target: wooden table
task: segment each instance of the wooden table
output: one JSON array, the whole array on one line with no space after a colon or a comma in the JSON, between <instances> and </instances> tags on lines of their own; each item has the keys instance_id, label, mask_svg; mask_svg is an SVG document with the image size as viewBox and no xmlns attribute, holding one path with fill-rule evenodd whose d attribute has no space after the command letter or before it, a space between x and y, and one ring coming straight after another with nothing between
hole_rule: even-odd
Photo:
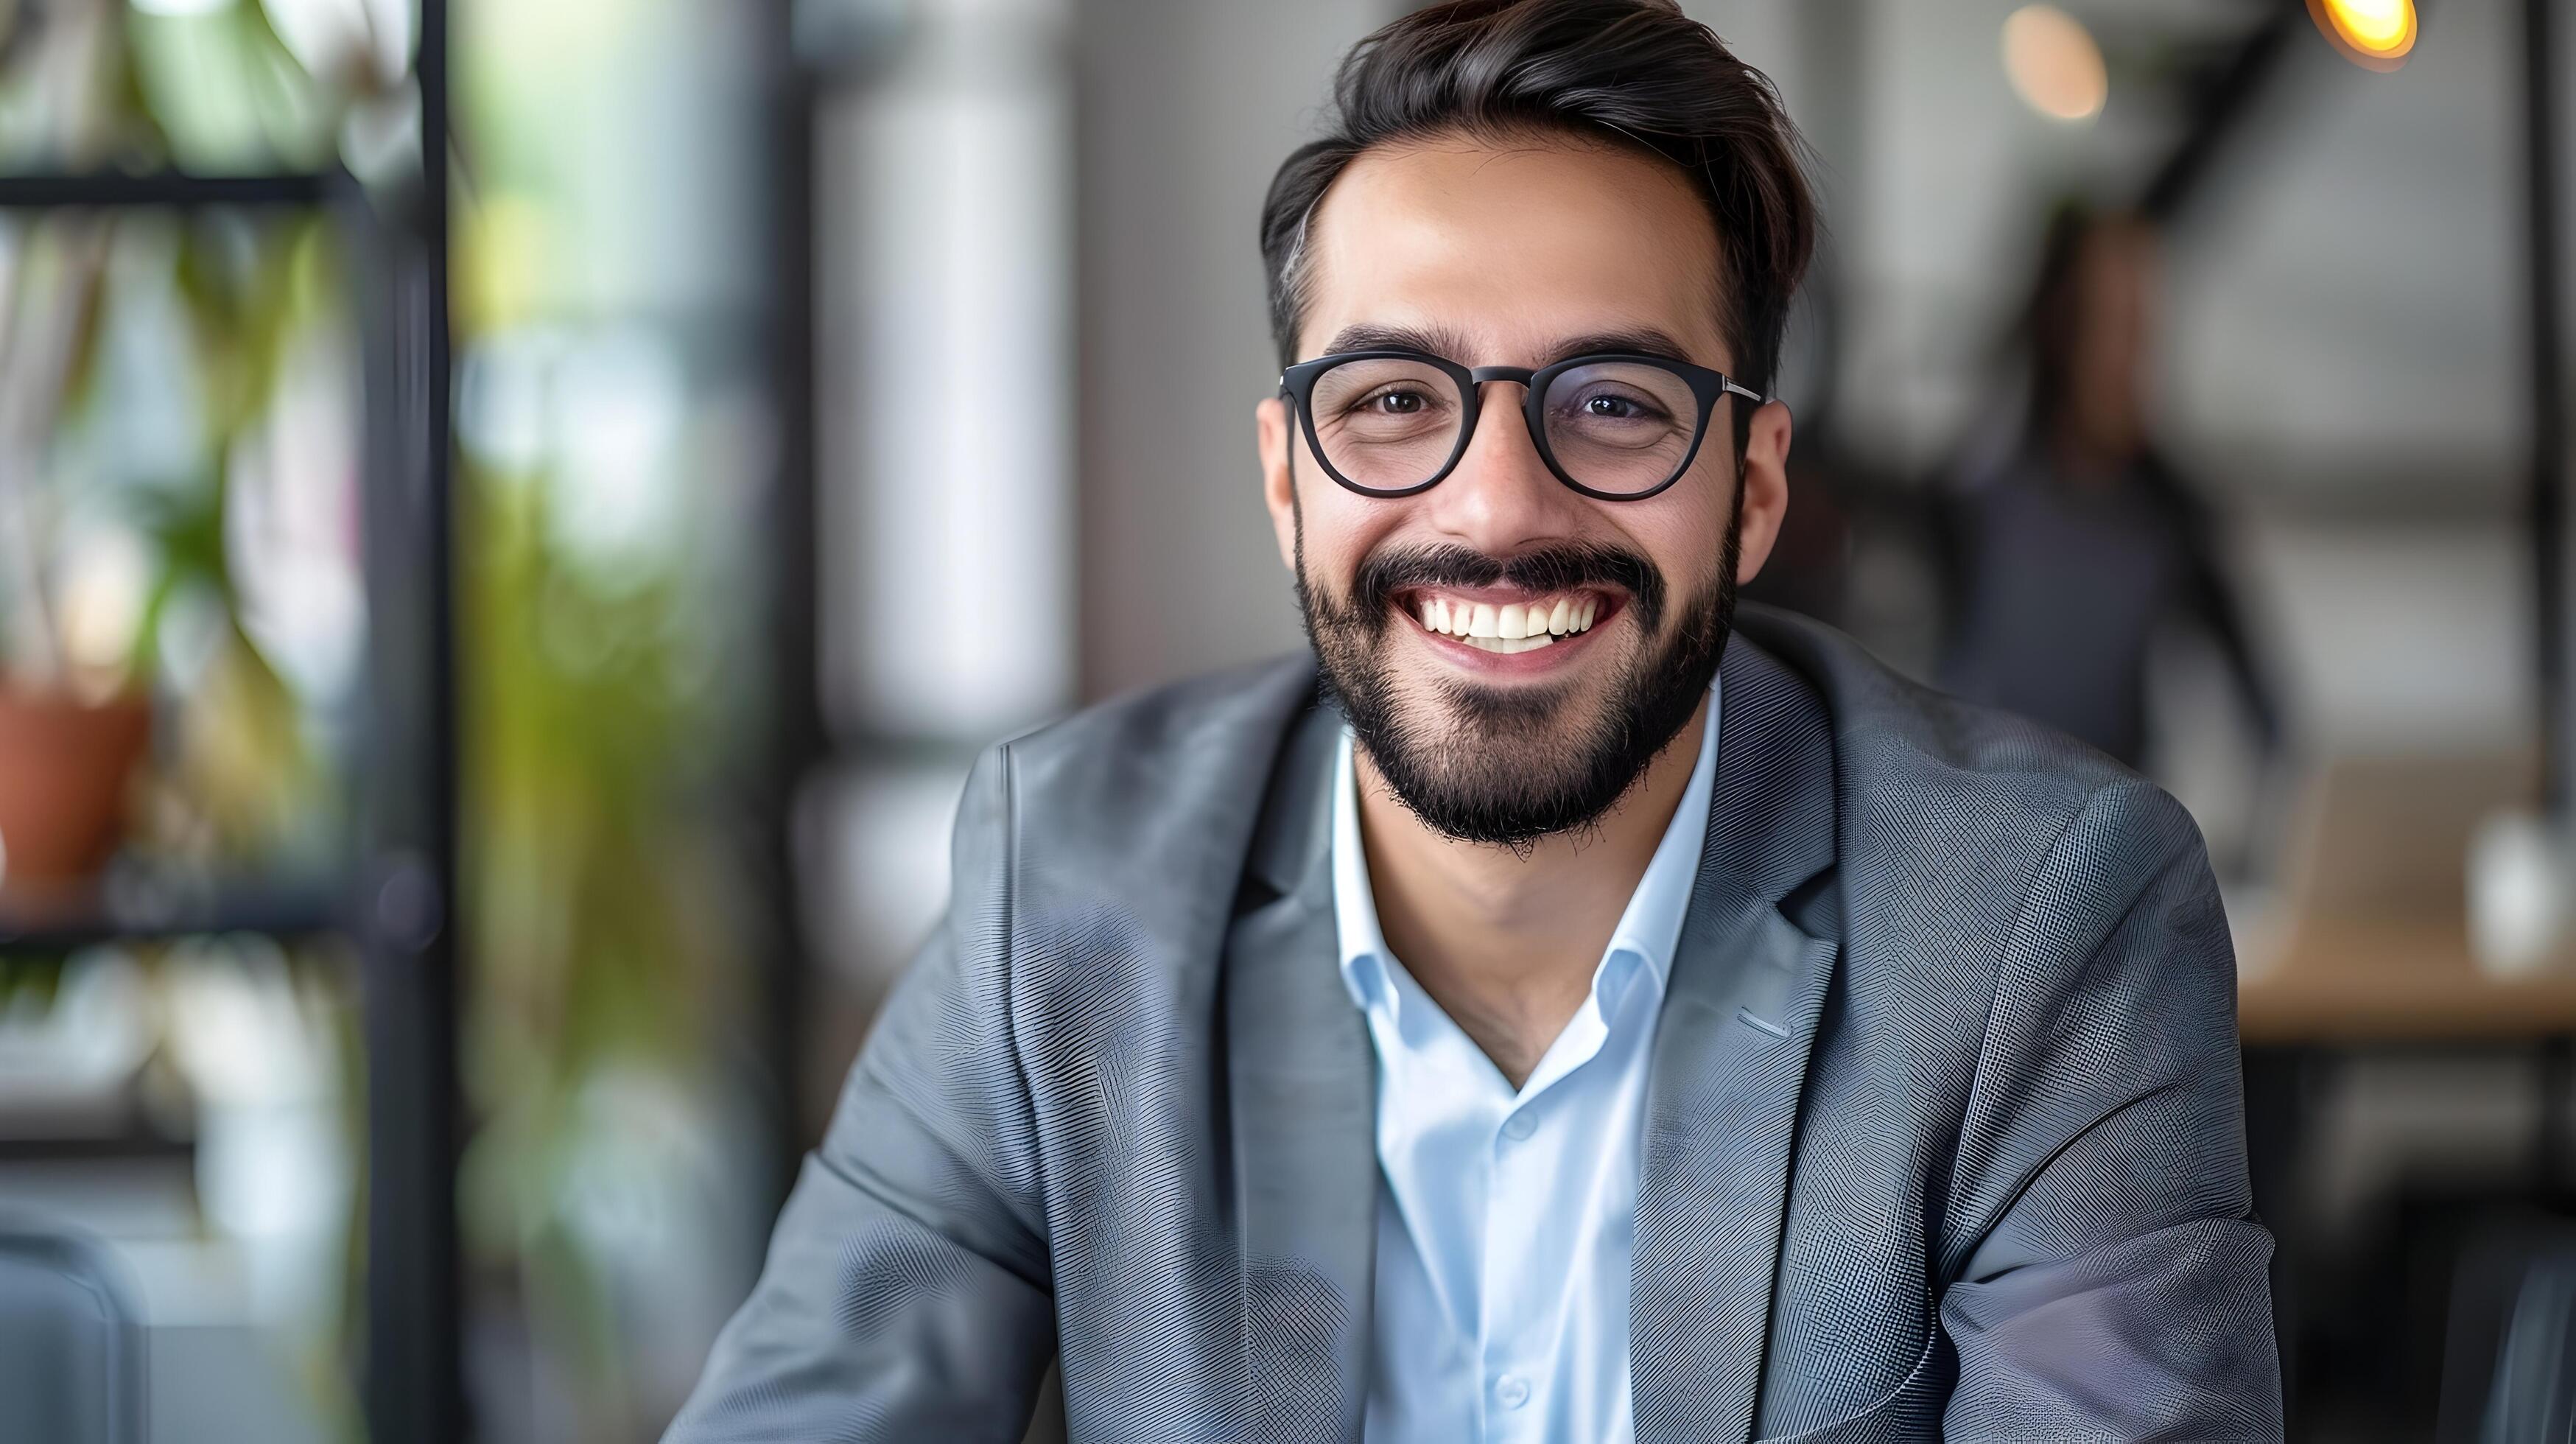
<instances>
[{"instance_id":1,"label":"wooden table","mask_svg":"<svg viewBox=\"0 0 2576 1444\"><path fill-rule=\"evenodd\" d=\"M2321 769L2292 830L2277 942L2241 940L2240 1031L2248 1045L2321 1046L2420 1043L2526 1043L2576 1036L2576 950L2525 976L2499 976L2477 967L2470 950L2466 918L2466 860L2472 836L2483 820L2530 797L2530 761L2517 755L2340 759Z\"/></svg>"},{"instance_id":2,"label":"wooden table","mask_svg":"<svg viewBox=\"0 0 2576 1444\"><path fill-rule=\"evenodd\" d=\"M2239 1032L2248 1045L2355 1045L2405 1043L2526 1043L2576 1034L2576 966L2565 960L2527 976L2503 978L2478 968L2470 955L2464 918L2393 915L2376 917L2345 915L2301 918L2281 954L2239 978Z\"/></svg>"}]
</instances>

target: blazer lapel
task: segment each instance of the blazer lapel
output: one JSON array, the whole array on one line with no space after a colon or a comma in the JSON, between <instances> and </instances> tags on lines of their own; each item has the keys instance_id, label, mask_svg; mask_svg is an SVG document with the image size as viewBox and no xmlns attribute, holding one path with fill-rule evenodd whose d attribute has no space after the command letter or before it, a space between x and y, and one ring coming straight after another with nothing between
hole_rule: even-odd
<instances>
[{"instance_id":1,"label":"blazer lapel","mask_svg":"<svg viewBox=\"0 0 2576 1444\"><path fill-rule=\"evenodd\" d=\"M1222 971L1244 1347L1251 1386L1252 1438L1286 1440L1360 1440L1368 1377L1376 1191L1373 1049L1337 966L1330 863L1331 765L1341 723L1338 712L1319 706L1297 727L1284 751L1248 862L1241 904L1228 933Z\"/></svg>"},{"instance_id":2,"label":"blazer lapel","mask_svg":"<svg viewBox=\"0 0 2576 1444\"><path fill-rule=\"evenodd\" d=\"M1780 903L1833 867L1835 807L1830 721L1815 693L1786 669L1739 637L1730 644L1723 668L1719 758L1707 842L1657 1028L1637 1202L1631 1285L1631 1382L1639 1444L1750 1439L1764 1359L1800 1091L1837 951L1836 938L1814 936L1782 914Z\"/></svg>"}]
</instances>

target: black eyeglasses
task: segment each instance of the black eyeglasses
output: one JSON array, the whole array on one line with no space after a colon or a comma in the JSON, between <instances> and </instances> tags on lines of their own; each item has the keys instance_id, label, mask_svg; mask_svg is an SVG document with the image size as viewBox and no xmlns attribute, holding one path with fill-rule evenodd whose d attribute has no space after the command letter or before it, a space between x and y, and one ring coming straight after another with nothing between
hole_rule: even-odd
<instances>
[{"instance_id":1,"label":"black eyeglasses","mask_svg":"<svg viewBox=\"0 0 2576 1444\"><path fill-rule=\"evenodd\" d=\"M1412 495L1435 485L1453 471L1475 434L1482 383L1501 381L1522 385L1528 431L1541 458L1564 486L1601 500L1636 500L1656 495L1680 479L1697 455L1718 402L1729 394L1759 404L1764 398L1719 372L1669 358L1623 353L1580 355L1535 370L1505 366L1470 368L1424 352L1382 348L1333 354L1291 365L1281 375L1282 391L1296 409L1311 447L1332 479L1354 492L1381 499Z\"/></svg>"}]
</instances>

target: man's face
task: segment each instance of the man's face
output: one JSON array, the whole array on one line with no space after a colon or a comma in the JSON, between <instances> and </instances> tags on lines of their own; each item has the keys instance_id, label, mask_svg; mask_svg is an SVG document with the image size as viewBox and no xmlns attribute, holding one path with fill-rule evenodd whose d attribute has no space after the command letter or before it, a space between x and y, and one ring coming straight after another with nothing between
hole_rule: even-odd
<instances>
[{"instance_id":1,"label":"man's face","mask_svg":"<svg viewBox=\"0 0 2576 1444\"><path fill-rule=\"evenodd\" d=\"M1523 419L1519 387L1489 382L1473 436L1453 472L1426 492L1390 500L1352 493L1326 475L1282 400L1263 401L1257 418L1266 496L1318 658L1375 766L1418 817L1451 838L1517 846L1591 824L1612 806L1700 704L1722 649L1735 584L1759 571L1785 510L1789 415L1775 402L1757 411L1738 490L1731 399L1716 407L1695 460L1677 483L1644 500L1598 501L1566 488L1541 460ZM1486 142L1457 137L1369 150L1345 168L1312 218L1307 236L1308 304L1297 346L1300 360L1350 348L1349 336L1413 333L1462 366L1544 366L1607 336L1732 374L1720 323L1717 234L1703 205L1673 167L1624 150L1571 139ZM1454 635L1460 615L1519 606L1523 632L1534 613L1554 621L1562 604L1569 628L1543 644Z\"/></svg>"}]
</instances>

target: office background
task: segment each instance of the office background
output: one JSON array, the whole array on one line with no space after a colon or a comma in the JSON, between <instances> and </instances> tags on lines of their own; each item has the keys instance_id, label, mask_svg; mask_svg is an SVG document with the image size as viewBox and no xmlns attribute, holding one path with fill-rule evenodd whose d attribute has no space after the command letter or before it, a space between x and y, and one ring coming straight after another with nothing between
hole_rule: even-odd
<instances>
[{"instance_id":1,"label":"office background","mask_svg":"<svg viewBox=\"0 0 2576 1444\"><path fill-rule=\"evenodd\" d=\"M883 993L944 896L948 811L978 746L1091 699L1301 644L1256 487L1250 413L1276 379L1252 232L1271 168L1317 125L1333 61L1402 6L1373 0L19 0L0 4L0 1183L0 1327L43 1327L42 1271L93 1270L117 1298L122 1424L151 1440L653 1439L756 1269L768 1221ZM2548 1323L2576 1091L2576 949L2558 942L2568 904L2562 291L2569 37L2555 1L1692 0L1685 6L1775 79L1808 139L1829 230L1779 388L1800 418L1792 533L1761 592L1834 620L1916 675L1943 676L1976 574L1978 506L2032 405L2026 317L2053 218L2088 212L2151 239L2135 272L2137 404L2203 521L2190 545L2230 595L2239 649L2193 614L2147 619L2145 768L2193 807L2221 863L2240 949L2257 1192L2283 1246L2278 1299L2298 1438L2417 1438L2488 1408L2503 1343Z\"/></svg>"}]
</instances>

